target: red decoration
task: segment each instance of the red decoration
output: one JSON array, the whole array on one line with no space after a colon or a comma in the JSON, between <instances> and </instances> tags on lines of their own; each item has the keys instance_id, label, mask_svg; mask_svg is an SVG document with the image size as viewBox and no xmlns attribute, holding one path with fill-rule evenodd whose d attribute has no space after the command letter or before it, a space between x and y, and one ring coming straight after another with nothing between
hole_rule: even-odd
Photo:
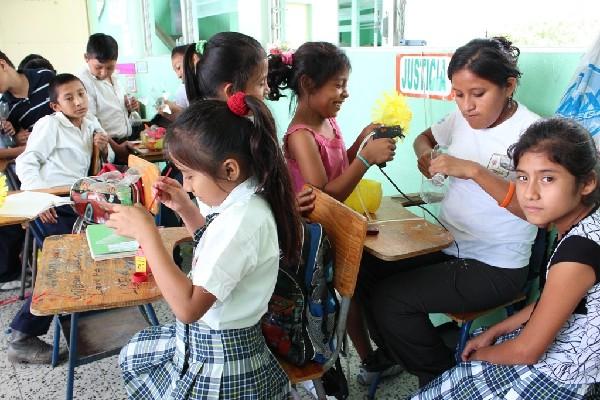
<instances>
[{"instance_id":1,"label":"red decoration","mask_svg":"<svg viewBox=\"0 0 600 400\"><path fill-rule=\"evenodd\" d=\"M239 116L245 116L249 113L249 109L245 101L246 96L244 92L239 91L230 96L227 101L227 104L230 110L235 114Z\"/></svg>"}]
</instances>

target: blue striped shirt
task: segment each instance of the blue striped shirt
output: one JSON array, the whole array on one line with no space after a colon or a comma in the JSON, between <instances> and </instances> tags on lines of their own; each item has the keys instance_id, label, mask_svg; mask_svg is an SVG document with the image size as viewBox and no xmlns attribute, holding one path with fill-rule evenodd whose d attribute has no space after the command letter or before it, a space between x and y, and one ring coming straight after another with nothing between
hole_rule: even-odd
<instances>
[{"instance_id":1,"label":"blue striped shirt","mask_svg":"<svg viewBox=\"0 0 600 400\"><path fill-rule=\"evenodd\" d=\"M52 71L45 69L39 69L35 70L23 70L19 72L25 75L29 82L29 88L27 98L16 98L9 92L4 93L0 100L9 103L10 112L7 119L13 126L17 132L21 129L31 130L36 121L46 115L52 114L53 112L49 105L49 82L55 76Z\"/></svg>"}]
</instances>

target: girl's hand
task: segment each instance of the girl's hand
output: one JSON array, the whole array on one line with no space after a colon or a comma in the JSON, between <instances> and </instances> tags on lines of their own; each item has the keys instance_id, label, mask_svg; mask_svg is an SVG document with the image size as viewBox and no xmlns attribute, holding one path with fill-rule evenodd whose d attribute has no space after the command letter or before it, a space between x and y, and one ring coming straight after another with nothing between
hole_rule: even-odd
<instances>
[{"instance_id":1,"label":"girl's hand","mask_svg":"<svg viewBox=\"0 0 600 400\"><path fill-rule=\"evenodd\" d=\"M299 211L301 215L305 215L314 209L314 204L316 196L313 192L312 188L308 188L303 190L296 195L297 205Z\"/></svg>"},{"instance_id":2,"label":"girl's hand","mask_svg":"<svg viewBox=\"0 0 600 400\"><path fill-rule=\"evenodd\" d=\"M360 154L372 165L376 164L380 164L389 161L393 160L395 153L396 143L393 139L387 138L378 139L370 140L361 151Z\"/></svg>"},{"instance_id":3,"label":"girl's hand","mask_svg":"<svg viewBox=\"0 0 600 400\"><path fill-rule=\"evenodd\" d=\"M58 217L55 209L51 207L51 209L45 211L39 214L38 216L42 223L47 224L56 224L58 221Z\"/></svg>"},{"instance_id":4,"label":"girl's hand","mask_svg":"<svg viewBox=\"0 0 600 400\"><path fill-rule=\"evenodd\" d=\"M23 129L22 129L14 135L14 138L17 146L25 146L27 142L30 135L30 131Z\"/></svg>"},{"instance_id":5,"label":"girl's hand","mask_svg":"<svg viewBox=\"0 0 600 400\"><path fill-rule=\"evenodd\" d=\"M14 128L10 121L6 120L7 121L0 122L0 127L3 131L3 133L12 136L16 134L14 133L16 133Z\"/></svg>"},{"instance_id":6,"label":"girl's hand","mask_svg":"<svg viewBox=\"0 0 600 400\"><path fill-rule=\"evenodd\" d=\"M474 357L476 351L481 348L490 346L495 342L496 338L492 331L488 330L469 340L466 345L461 355L462 362L470 361L474 361L473 355Z\"/></svg>"},{"instance_id":7,"label":"girl's hand","mask_svg":"<svg viewBox=\"0 0 600 400\"><path fill-rule=\"evenodd\" d=\"M102 132L95 132L93 137L93 141L94 145L98 147L102 153L107 151L109 139L108 140L108 135Z\"/></svg>"},{"instance_id":8,"label":"girl's hand","mask_svg":"<svg viewBox=\"0 0 600 400\"><path fill-rule=\"evenodd\" d=\"M457 158L446 154L443 154L435 157L432 161L430 157L430 164L428 170L430 176L431 176L438 172L448 176L464 179L472 179L476 174L477 170L480 166L479 164L472 161Z\"/></svg>"},{"instance_id":9,"label":"girl's hand","mask_svg":"<svg viewBox=\"0 0 600 400\"><path fill-rule=\"evenodd\" d=\"M145 235L156 230L153 216L142 206L138 203L133 206L125 206L113 204L103 204L103 207L109 211L110 217L106 224L108 226L114 228L119 235L130 237L135 239L141 243L144 236Z\"/></svg>"},{"instance_id":10,"label":"girl's hand","mask_svg":"<svg viewBox=\"0 0 600 400\"><path fill-rule=\"evenodd\" d=\"M168 177L162 176L157 179L157 180L153 186L153 195L155 195L160 202L177 213L181 214L181 212L189 207L195 207L188 194L177 180Z\"/></svg>"},{"instance_id":11,"label":"girl's hand","mask_svg":"<svg viewBox=\"0 0 600 400\"><path fill-rule=\"evenodd\" d=\"M364 127L363 129L360 134L359 133L358 140L362 143L365 137L366 137L372 132L376 129L382 126L382 124L376 123L371 123Z\"/></svg>"},{"instance_id":12,"label":"girl's hand","mask_svg":"<svg viewBox=\"0 0 600 400\"><path fill-rule=\"evenodd\" d=\"M165 118L170 121L174 121L182 112L183 108L178 105L174 102L169 100L165 100L164 103L163 107L161 107L158 111L159 114ZM170 110L171 110L171 113L167 113L164 111L165 105L168 105Z\"/></svg>"}]
</instances>

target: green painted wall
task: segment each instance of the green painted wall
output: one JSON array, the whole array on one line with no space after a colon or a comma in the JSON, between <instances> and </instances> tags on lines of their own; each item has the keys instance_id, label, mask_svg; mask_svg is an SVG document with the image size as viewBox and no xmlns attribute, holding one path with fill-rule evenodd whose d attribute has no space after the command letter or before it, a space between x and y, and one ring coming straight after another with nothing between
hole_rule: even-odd
<instances>
[{"instance_id":1,"label":"green painted wall","mask_svg":"<svg viewBox=\"0 0 600 400\"><path fill-rule=\"evenodd\" d=\"M348 147L360 132L370 121L372 106L381 93L395 89L395 57L402 49L346 49L352 64L349 86L350 97L346 101L338 117L338 122L343 132ZM547 116L553 113L581 57L581 53L528 52L524 50L519 63L523 76L515 98L523 102L528 108L539 114ZM449 112L455 109L455 102L429 99L409 98L408 102L413 114L413 118L408 137L398 147L395 160L387 164L386 171L404 192L418 192L421 184L421 176L416 167L416 158L412 149L412 143L418 134ZM290 118L287 99L281 99L278 103L269 102L278 122L280 131L284 130ZM373 168L368 172L367 177L381 181L386 195L397 194L377 168Z\"/></svg>"}]
</instances>

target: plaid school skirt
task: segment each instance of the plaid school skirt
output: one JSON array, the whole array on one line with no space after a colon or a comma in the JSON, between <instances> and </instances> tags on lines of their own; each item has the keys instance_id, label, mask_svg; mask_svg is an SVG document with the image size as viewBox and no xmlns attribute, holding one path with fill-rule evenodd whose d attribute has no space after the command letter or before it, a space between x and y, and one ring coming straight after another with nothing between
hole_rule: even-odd
<instances>
[{"instance_id":1,"label":"plaid school skirt","mask_svg":"<svg viewBox=\"0 0 600 400\"><path fill-rule=\"evenodd\" d=\"M531 365L499 365L481 361L475 361L461 363L436 378L413 395L412 400L440 400L444 399L485 400L499 399L520 400L531 400L546 399L561 400L584 399L591 385L587 384L566 384L550 378ZM520 334L518 330L497 338L496 344L513 338ZM478 329L472 334L475 336L484 330Z\"/></svg>"},{"instance_id":2,"label":"plaid school skirt","mask_svg":"<svg viewBox=\"0 0 600 400\"><path fill-rule=\"evenodd\" d=\"M188 325L178 321L174 324L147 328L136 334L120 353L120 366L122 370L129 399L260 399L287 399L290 391L289 379L267 347L258 324L249 328L222 330L213 330L201 321Z\"/></svg>"}]
</instances>

